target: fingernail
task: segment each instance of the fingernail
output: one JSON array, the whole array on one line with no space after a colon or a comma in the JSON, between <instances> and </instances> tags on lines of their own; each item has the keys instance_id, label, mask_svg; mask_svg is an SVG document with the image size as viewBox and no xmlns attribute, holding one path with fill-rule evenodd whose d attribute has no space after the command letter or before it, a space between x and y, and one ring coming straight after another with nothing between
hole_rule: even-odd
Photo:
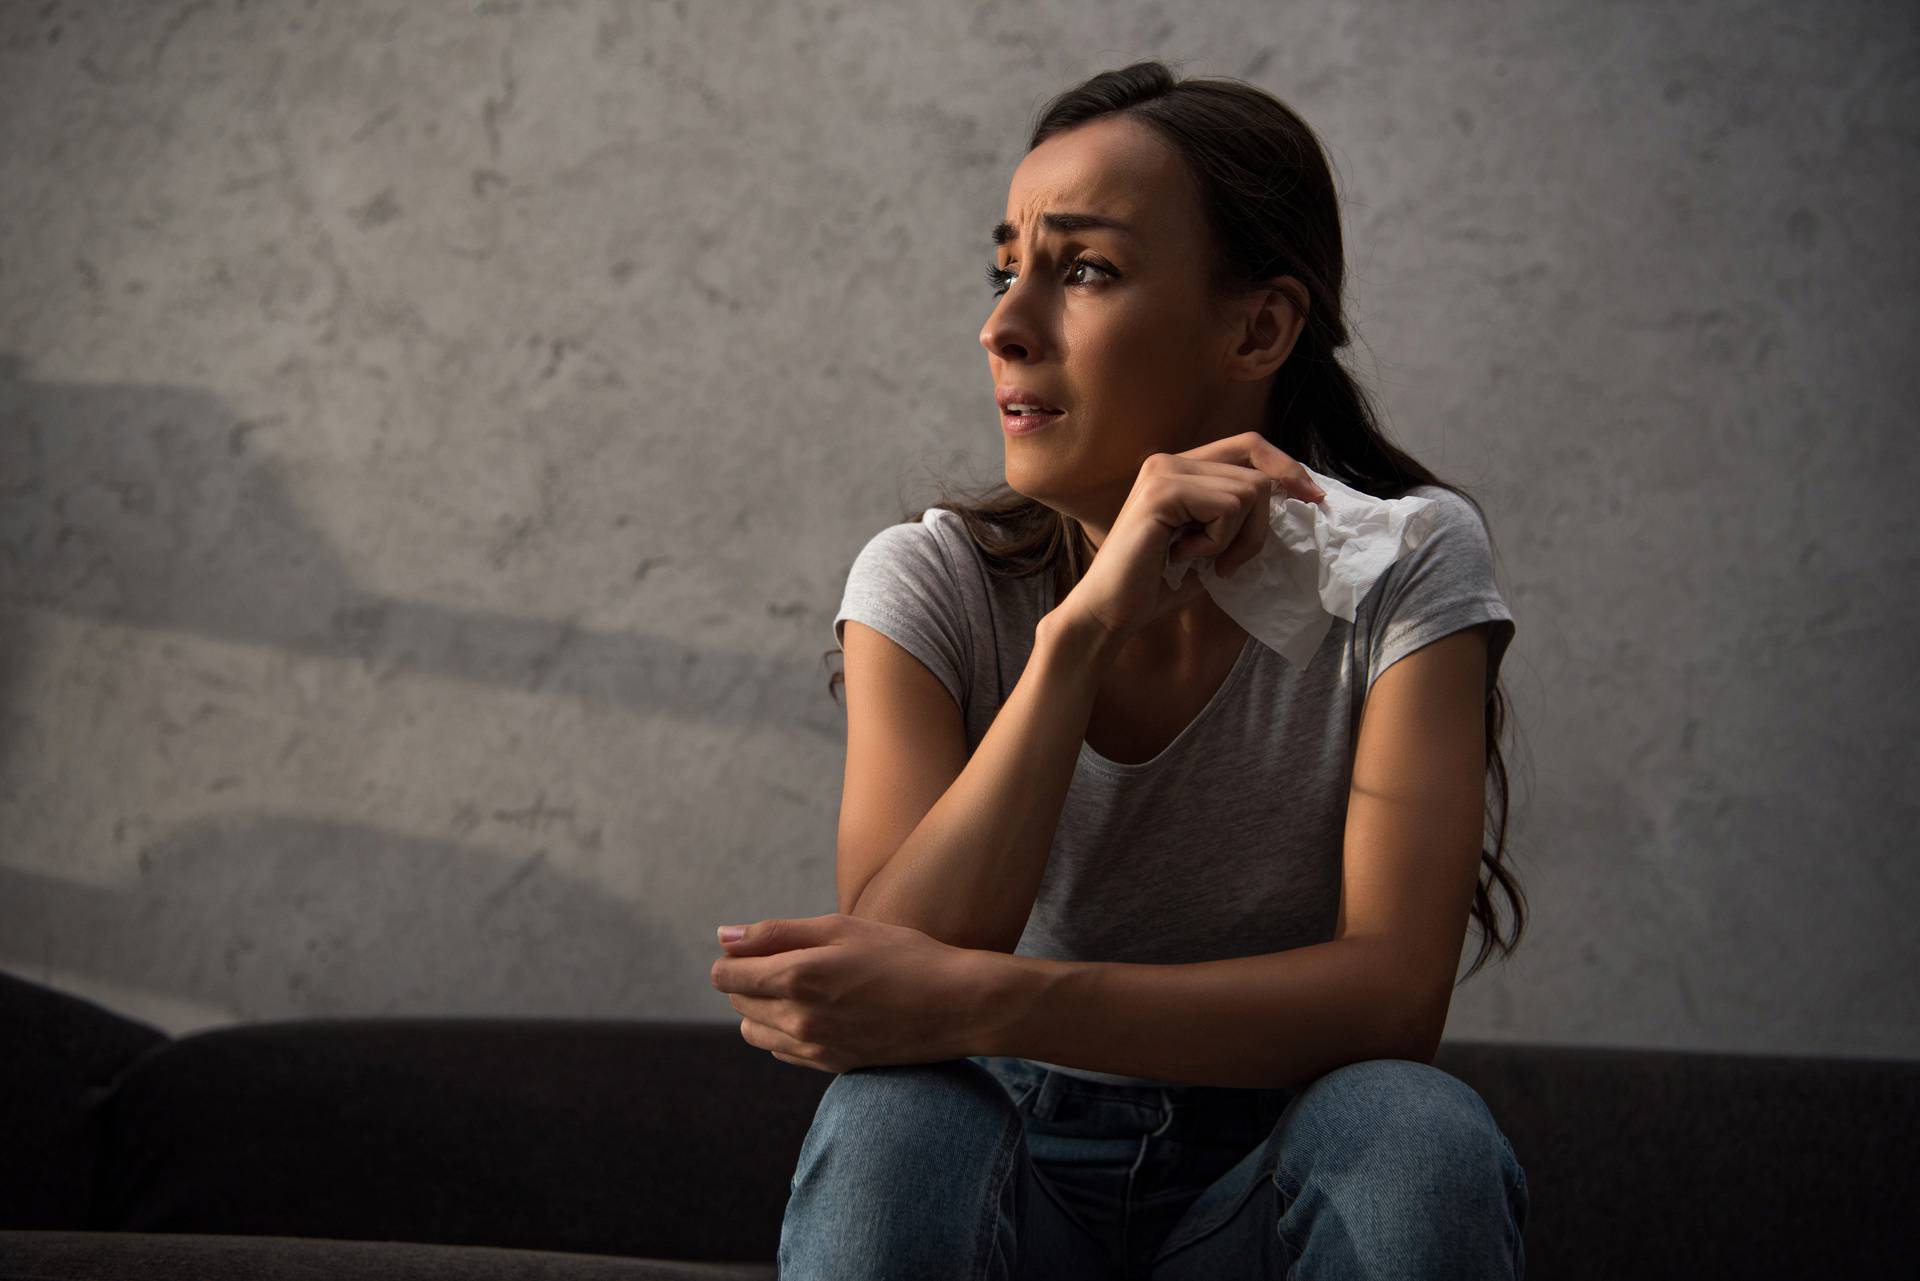
<instances>
[{"instance_id":1,"label":"fingernail","mask_svg":"<svg viewBox=\"0 0 1920 1281\"><path fill-rule=\"evenodd\" d=\"M717 931L719 940L723 942L738 941L745 933L744 927L734 926L720 926Z\"/></svg>"}]
</instances>

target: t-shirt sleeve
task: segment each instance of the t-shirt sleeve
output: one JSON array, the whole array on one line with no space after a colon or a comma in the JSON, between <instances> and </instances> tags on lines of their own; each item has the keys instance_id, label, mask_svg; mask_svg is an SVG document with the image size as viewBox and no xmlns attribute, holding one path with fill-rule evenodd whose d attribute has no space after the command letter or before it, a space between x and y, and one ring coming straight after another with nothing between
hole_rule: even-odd
<instances>
[{"instance_id":1,"label":"t-shirt sleeve","mask_svg":"<svg viewBox=\"0 0 1920 1281\"><path fill-rule=\"evenodd\" d=\"M858 620L889 637L913 655L940 680L963 710L967 704L967 674L972 671L969 633L957 571L929 513L920 521L906 521L882 529L867 542L850 567L840 607L832 623L835 641L844 647L844 621Z\"/></svg>"},{"instance_id":2,"label":"t-shirt sleeve","mask_svg":"<svg viewBox=\"0 0 1920 1281\"><path fill-rule=\"evenodd\" d=\"M1450 633L1480 623L1492 622L1486 690L1490 697L1502 660L1515 632L1515 621L1495 581L1491 543L1486 525L1472 504L1453 491L1429 490L1419 496L1434 498L1439 507L1435 529L1420 545L1391 565L1374 588L1379 595L1372 617L1367 682L1368 690L1381 673L1401 658Z\"/></svg>"}]
</instances>

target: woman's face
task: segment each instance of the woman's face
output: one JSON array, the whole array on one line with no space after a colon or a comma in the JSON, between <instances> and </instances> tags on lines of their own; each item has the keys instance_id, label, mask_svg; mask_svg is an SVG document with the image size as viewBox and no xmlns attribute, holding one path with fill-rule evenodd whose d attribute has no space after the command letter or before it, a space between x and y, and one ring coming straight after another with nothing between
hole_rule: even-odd
<instances>
[{"instance_id":1,"label":"woman's face","mask_svg":"<svg viewBox=\"0 0 1920 1281\"><path fill-rule=\"evenodd\" d=\"M1244 336L1245 318L1211 313L1205 302L1207 231L1196 191L1179 158L1147 125L1109 115L1057 135L1026 154L1011 180L1005 222L994 234L1001 292L981 333L995 387L1020 387L1066 412L1029 434L1004 434L1007 483L1015 490L1077 518L1099 539L1124 501L1145 457L1156 451L1178 453L1224 435L1257 427L1268 381L1234 375L1229 358ZM1051 228L1043 215L1090 214L1114 220L1120 227Z\"/></svg>"}]
</instances>

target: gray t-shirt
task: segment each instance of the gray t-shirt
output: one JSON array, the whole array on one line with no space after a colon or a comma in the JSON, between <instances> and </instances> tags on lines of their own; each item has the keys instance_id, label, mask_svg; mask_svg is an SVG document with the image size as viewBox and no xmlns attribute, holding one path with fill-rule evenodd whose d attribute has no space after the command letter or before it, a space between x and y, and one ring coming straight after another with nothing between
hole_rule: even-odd
<instances>
[{"instance_id":1,"label":"gray t-shirt","mask_svg":"<svg viewBox=\"0 0 1920 1281\"><path fill-rule=\"evenodd\" d=\"M1251 636L1216 695L1158 757L1134 764L1108 760L1083 741L1037 897L1015 953L1039 958L1181 964L1277 951L1331 940L1340 896L1344 828L1355 731L1365 690L1393 662L1452 631L1492 620L1488 693L1516 628L1496 584L1488 532L1472 505L1451 490L1418 485L1411 494L1436 499L1443 507L1432 536L1390 566L1358 606L1353 623L1336 617L1311 662L1302 671ZM849 617L875 628L914 655L947 687L963 712L969 752L977 747L1030 657L1036 624L1055 605L1049 573L1015 580L991 576L955 513L933 506L921 518L880 529L855 557L833 627L837 643ZM1042 1066L1092 1080L1131 1085L1175 1084L1037 1061Z\"/></svg>"}]
</instances>

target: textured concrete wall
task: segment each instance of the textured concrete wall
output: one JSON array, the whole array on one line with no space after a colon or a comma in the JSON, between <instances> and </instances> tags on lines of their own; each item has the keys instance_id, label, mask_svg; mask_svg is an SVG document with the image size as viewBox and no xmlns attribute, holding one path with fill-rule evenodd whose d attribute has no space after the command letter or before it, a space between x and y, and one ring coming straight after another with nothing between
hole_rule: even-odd
<instances>
[{"instance_id":1,"label":"textured concrete wall","mask_svg":"<svg viewBox=\"0 0 1920 1281\"><path fill-rule=\"evenodd\" d=\"M1913 5L1115 5L466 3L54 3L0 10L0 965L186 1031L229 1021L367 1012L734 1018L708 981L715 923L830 912L844 726L821 660L848 564L868 535L932 497L931 478L992 479L1002 451L978 332L990 303L980 272L1033 109L1088 73L1148 55L1255 81L1296 105L1329 141L1344 190L1359 360L1404 445L1486 502L1519 635L1504 671L1515 711L1513 856L1534 910L1522 951L1457 992L1450 1036L1870 1055L1920 1052L1914 747L1916 288L1920 51Z\"/></svg>"}]
</instances>

